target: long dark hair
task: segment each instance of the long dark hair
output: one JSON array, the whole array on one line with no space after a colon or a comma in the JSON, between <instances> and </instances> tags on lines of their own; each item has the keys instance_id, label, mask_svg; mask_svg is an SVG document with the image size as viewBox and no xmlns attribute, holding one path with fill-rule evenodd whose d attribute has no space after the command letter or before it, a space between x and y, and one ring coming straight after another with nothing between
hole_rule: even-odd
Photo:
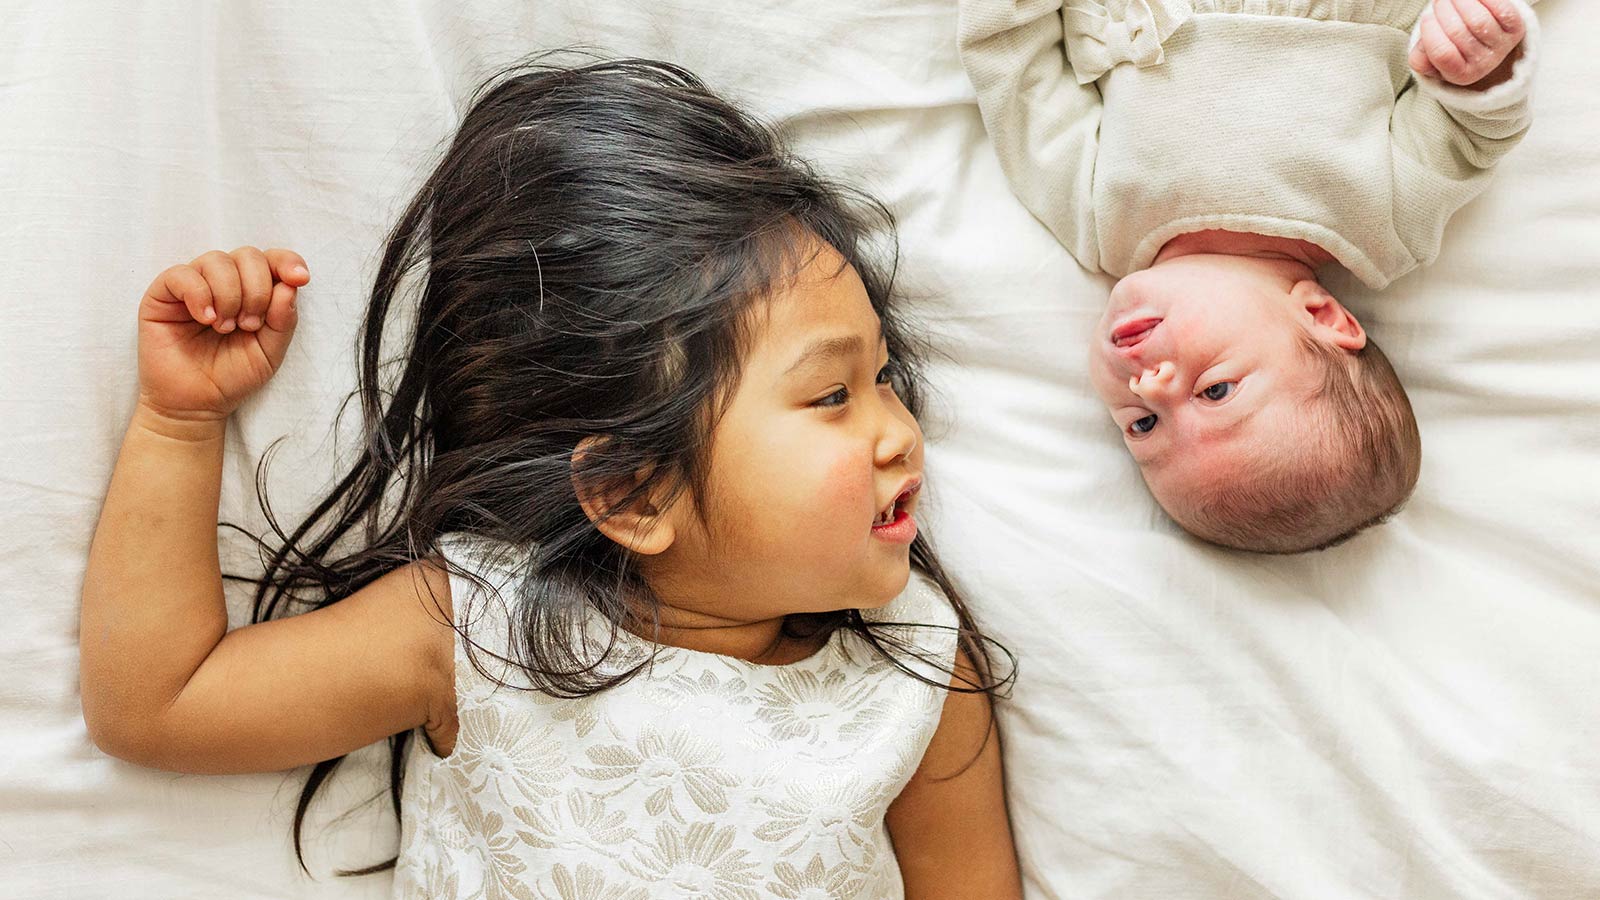
<instances>
[{"instance_id":1,"label":"long dark hair","mask_svg":"<svg viewBox=\"0 0 1600 900\"><path fill-rule=\"evenodd\" d=\"M262 541L267 570L257 581L253 617L258 622L339 601L396 568L421 559L441 559L440 536L459 531L528 553L531 560L514 602L516 663L539 691L572 698L598 692L636 673L598 668L567 644L573 622L600 612L616 626L652 598L626 552L598 531L576 500L574 478L614 481L649 471L632 498L658 488L702 490L710 433L737 380L746 310L796 271L795 248L808 238L829 244L860 275L898 368L901 397L915 415L921 406L920 367L925 351L891 301L895 261L892 215L872 198L825 180L787 151L774 131L713 94L697 77L669 63L616 59L565 67L538 60L506 70L479 90L451 144L387 239L359 338L360 457L296 528L284 531L266 501L267 454L258 469L257 490L276 541ZM920 535L910 550L913 565L942 588L959 618L959 645L980 671L954 690L995 691L988 647L929 543ZM893 660L904 645L855 610L791 617L785 630L814 637L849 628ZM302 868L301 832L312 797L344 757L317 763L299 797L292 837ZM410 731L391 736L391 799L398 815ZM397 373L383 360L386 345L398 340ZM578 462L573 451L584 438L601 439ZM391 861L344 874L364 874L392 867Z\"/></svg>"}]
</instances>

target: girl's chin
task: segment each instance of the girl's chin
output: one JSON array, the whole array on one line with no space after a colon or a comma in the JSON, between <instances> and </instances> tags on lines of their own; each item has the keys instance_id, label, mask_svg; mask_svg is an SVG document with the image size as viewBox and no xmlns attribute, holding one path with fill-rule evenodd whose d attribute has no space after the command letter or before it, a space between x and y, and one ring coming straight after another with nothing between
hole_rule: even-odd
<instances>
[{"instance_id":1,"label":"girl's chin","mask_svg":"<svg viewBox=\"0 0 1600 900\"><path fill-rule=\"evenodd\" d=\"M903 593L910 579L910 568L909 561L893 575L885 582L881 589L871 591L870 596L874 602L864 603L861 608L868 609L877 609L888 605Z\"/></svg>"}]
</instances>

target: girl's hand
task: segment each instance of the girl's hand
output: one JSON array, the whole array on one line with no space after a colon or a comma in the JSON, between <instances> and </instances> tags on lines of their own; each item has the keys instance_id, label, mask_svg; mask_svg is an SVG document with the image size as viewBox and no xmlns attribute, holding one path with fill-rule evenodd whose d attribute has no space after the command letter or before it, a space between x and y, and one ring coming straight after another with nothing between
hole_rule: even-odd
<instances>
[{"instance_id":1,"label":"girl's hand","mask_svg":"<svg viewBox=\"0 0 1600 900\"><path fill-rule=\"evenodd\" d=\"M1409 65L1420 76L1439 78L1454 85L1487 88L1509 77L1509 66L1502 72L1502 67L1519 47L1526 29L1521 15L1510 0L1434 0L1420 18L1418 39L1410 52Z\"/></svg>"},{"instance_id":2,"label":"girl's hand","mask_svg":"<svg viewBox=\"0 0 1600 900\"><path fill-rule=\"evenodd\" d=\"M296 291L309 282L309 272L301 256L286 249L261 250L242 246L231 253L211 250L187 264L169 268L154 279L140 303L138 348L141 403L165 415L182 419L222 420L273 376L282 362L297 322Z\"/></svg>"}]
</instances>

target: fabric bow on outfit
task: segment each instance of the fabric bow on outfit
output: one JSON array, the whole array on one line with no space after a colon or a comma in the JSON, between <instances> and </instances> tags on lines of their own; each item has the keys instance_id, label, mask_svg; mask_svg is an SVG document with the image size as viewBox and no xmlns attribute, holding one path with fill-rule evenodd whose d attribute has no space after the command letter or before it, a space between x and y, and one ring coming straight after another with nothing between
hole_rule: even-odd
<instances>
[{"instance_id":1,"label":"fabric bow on outfit","mask_svg":"<svg viewBox=\"0 0 1600 900\"><path fill-rule=\"evenodd\" d=\"M1063 10L1067 52L1077 81L1086 84L1097 80L1112 67L1125 62L1142 68L1164 62L1163 42L1191 17L1193 9L1188 0L1108 0L1104 2L1069 1Z\"/></svg>"}]
</instances>

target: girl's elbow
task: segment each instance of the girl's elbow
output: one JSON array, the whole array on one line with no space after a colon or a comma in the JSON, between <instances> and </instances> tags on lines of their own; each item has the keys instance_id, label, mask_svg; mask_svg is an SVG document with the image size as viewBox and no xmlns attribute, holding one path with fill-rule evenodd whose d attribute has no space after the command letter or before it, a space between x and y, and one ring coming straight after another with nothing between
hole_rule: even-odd
<instances>
[{"instance_id":1,"label":"girl's elbow","mask_svg":"<svg viewBox=\"0 0 1600 900\"><path fill-rule=\"evenodd\" d=\"M165 755L161 752L164 743L154 729L132 721L131 718L86 702L83 709L83 717L89 740L97 749L109 756L144 767L171 770Z\"/></svg>"}]
</instances>

